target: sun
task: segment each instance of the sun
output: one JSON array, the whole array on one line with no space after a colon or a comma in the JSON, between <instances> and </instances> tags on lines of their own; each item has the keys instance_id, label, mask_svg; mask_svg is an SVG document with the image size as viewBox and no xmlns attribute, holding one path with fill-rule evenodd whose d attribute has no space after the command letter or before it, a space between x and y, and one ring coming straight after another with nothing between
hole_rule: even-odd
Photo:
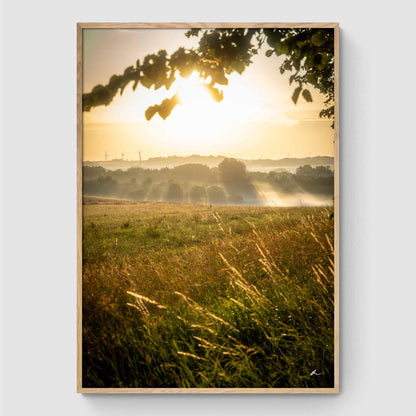
<instances>
[{"instance_id":1,"label":"sun","mask_svg":"<svg viewBox=\"0 0 416 416\"><path fill-rule=\"evenodd\" d=\"M188 78L181 78L178 80L178 84L177 88L179 97L182 105L189 107L202 106L207 106L212 99L210 95L204 86L204 82L200 80L196 72L195 72Z\"/></svg>"},{"instance_id":2,"label":"sun","mask_svg":"<svg viewBox=\"0 0 416 416\"><path fill-rule=\"evenodd\" d=\"M188 78L178 78L171 89L177 92L181 103L176 106L173 112L164 122L170 133L180 138L182 143L192 145L209 140L210 146L223 143L232 135L226 134L231 129L235 129L236 124L253 120L261 112L262 104L261 99L254 89L242 81L240 76L234 77L230 75L230 85L223 88L224 98L221 102L215 101L205 86L207 85L206 81L200 78L196 71Z\"/></svg>"}]
</instances>

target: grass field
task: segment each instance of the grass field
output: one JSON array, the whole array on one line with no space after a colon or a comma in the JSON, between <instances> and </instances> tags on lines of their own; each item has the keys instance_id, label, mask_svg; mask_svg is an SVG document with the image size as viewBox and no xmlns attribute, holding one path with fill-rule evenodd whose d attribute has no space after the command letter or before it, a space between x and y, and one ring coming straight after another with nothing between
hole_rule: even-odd
<instances>
[{"instance_id":1,"label":"grass field","mask_svg":"<svg viewBox=\"0 0 416 416\"><path fill-rule=\"evenodd\" d=\"M334 380L334 303L333 243L334 227L331 208L213 207L192 204L134 203L112 200L88 199L83 204L83 319L82 370L84 387L332 387ZM309 376L315 368L321 376Z\"/></svg>"}]
</instances>

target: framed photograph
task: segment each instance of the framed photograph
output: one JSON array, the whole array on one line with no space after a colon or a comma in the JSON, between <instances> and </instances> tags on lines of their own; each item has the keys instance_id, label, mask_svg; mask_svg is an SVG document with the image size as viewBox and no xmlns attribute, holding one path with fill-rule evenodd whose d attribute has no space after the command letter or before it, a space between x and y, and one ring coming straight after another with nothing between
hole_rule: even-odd
<instances>
[{"instance_id":1,"label":"framed photograph","mask_svg":"<svg viewBox=\"0 0 416 416\"><path fill-rule=\"evenodd\" d=\"M339 46L338 23L79 23L77 48L78 94L77 134L78 138L78 364L77 391L81 393L339 393L339 151Z\"/></svg>"}]
</instances>

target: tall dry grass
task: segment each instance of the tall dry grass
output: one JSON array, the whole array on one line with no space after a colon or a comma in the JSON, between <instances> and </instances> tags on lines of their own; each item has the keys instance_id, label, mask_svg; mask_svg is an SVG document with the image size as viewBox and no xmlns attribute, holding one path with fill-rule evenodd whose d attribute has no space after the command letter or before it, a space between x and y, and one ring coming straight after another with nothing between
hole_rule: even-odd
<instances>
[{"instance_id":1,"label":"tall dry grass","mask_svg":"<svg viewBox=\"0 0 416 416\"><path fill-rule=\"evenodd\" d=\"M84 223L83 314L83 387L332 387L334 378L334 281L333 222L330 218L330 208L242 208L224 207L212 210L200 206L176 205L141 205L129 207L87 207ZM321 376L309 376L315 368Z\"/></svg>"}]
</instances>

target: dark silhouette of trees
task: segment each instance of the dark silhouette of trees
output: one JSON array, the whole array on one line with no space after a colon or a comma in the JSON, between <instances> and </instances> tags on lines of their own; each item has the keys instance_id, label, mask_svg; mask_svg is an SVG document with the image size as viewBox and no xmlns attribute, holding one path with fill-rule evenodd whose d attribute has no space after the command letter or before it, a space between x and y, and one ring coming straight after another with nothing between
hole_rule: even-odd
<instances>
[{"instance_id":1,"label":"dark silhouette of trees","mask_svg":"<svg viewBox=\"0 0 416 416\"><path fill-rule=\"evenodd\" d=\"M152 179L151 179L147 177L142 183L140 187L137 189L135 189L127 194L128 198L138 201L142 201L147 199L147 196L149 192L150 187L152 183ZM136 188L137 188L137 183L136 178L132 178L131 181L135 187Z\"/></svg>"},{"instance_id":2,"label":"dark silhouette of trees","mask_svg":"<svg viewBox=\"0 0 416 416\"><path fill-rule=\"evenodd\" d=\"M146 177L142 183L142 188L147 192L148 192L153 182L152 178Z\"/></svg>"},{"instance_id":3,"label":"dark silhouette of trees","mask_svg":"<svg viewBox=\"0 0 416 416\"><path fill-rule=\"evenodd\" d=\"M117 196L118 188L119 184L117 180L107 174L106 176L101 176L95 180L84 181L83 192L87 195Z\"/></svg>"},{"instance_id":4,"label":"dark silhouette of trees","mask_svg":"<svg viewBox=\"0 0 416 416\"><path fill-rule=\"evenodd\" d=\"M333 195L334 191L334 173L328 166L321 166L313 167L309 165L304 165L296 169L296 175L288 172L270 172L268 175L268 182L277 190L284 193L292 193L306 192L315 195Z\"/></svg>"},{"instance_id":5,"label":"dark silhouette of trees","mask_svg":"<svg viewBox=\"0 0 416 416\"><path fill-rule=\"evenodd\" d=\"M146 191L142 188L132 191L127 195L129 199L132 199L136 201L142 201L146 199Z\"/></svg>"},{"instance_id":6,"label":"dark silhouette of trees","mask_svg":"<svg viewBox=\"0 0 416 416\"><path fill-rule=\"evenodd\" d=\"M305 166L298 167L296 170L296 174L299 175L312 175L314 172L314 170L311 165L303 165Z\"/></svg>"},{"instance_id":7,"label":"dark silhouette of trees","mask_svg":"<svg viewBox=\"0 0 416 416\"><path fill-rule=\"evenodd\" d=\"M210 169L210 171L208 179L208 183L211 184L215 184L219 182L220 180L219 172L218 167L214 167Z\"/></svg>"},{"instance_id":8,"label":"dark silhouette of trees","mask_svg":"<svg viewBox=\"0 0 416 416\"><path fill-rule=\"evenodd\" d=\"M299 167L296 171L296 175L318 176L333 176L333 173L328 166L316 166L314 169L311 165L306 165Z\"/></svg>"},{"instance_id":9,"label":"dark silhouette of trees","mask_svg":"<svg viewBox=\"0 0 416 416\"><path fill-rule=\"evenodd\" d=\"M204 202L206 195L205 188L202 186L193 186L190 191L189 195L190 199L191 202L196 203L200 203Z\"/></svg>"},{"instance_id":10,"label":"dark silhouette of trees","mask_svg":"<svg viewBox=\"0 0 416 416\"><path fill-rule=\"evenodd\" d=\"M84 166L83 169L83 179L85 180L89 180L98 179L99 177L104 175L106 171L102 166Z\"/></svg>"},{"instance_id":11,"label":"dark silhouette of trees","mask_svg":"<svg viewBox=\"0 0 416 416\"><path fill-rule=\"evenodd\" d=\"M294 175L288 172L270 172L268 176L268 181L273 187L275 189L283 193L291 193L302 192L302 190L295 180Z\"/></svg>"},{"instance_id":12,"label":"dark silhouette of trees","mask_svg":"<svg viewBox=\"0 0 416 416\"><path fill-rule=\"evenodd\" d=\"M225 158L218 166L221 181L227 189L228 193L234 202L232 203L237 203L236 201L247 199L253 202L257 200L257 193L249 177L244 163L233 158Z\"/></svg>"},{"instance_id":13,"label":"dark silhouette of trees","mask_svg":"<svg viewBox=\"0 0 416 416\"><path fill-rule=\"evenodd\" d=\"M334 195L334 172L330 170L328 166L318 166L314 168L308 165L298 168L294 177L295 182L305 191L313 194L330 195Z\"/></svg>"},{"instance_id":14,"label":"dark silhouette of trees","mask_svg":"<svg viewBox=\"0 0 416 416\"><path fill-rule=\"evenodd\" d=\"M247 176L246 167L244 163L233 158L225 158L218 166L221 181L225 184L233 184L241 182L245 182L248 180Z\"/></svg>"},{"instance_id":15,"label":"dark silhouette of trees","mask_svg":"<svg viewBox=\"0 0 416 416\"><path fill-rule=\"evenodd\" d=\"M162 184L158 183L158 184L152 186L148 195L148 200L151 201L160 201L162 196L163 189Z\"/></svg>"},{"instance_id":16,"label":"dark silhouette of trees","mask_svg":"<svg viewBox=\"0 0 416 416\"><path fill-rule=\"evenodd\" d=\"M175 183L170 183L167 190L166 196L166 200L169 202L182 202L183 200L183 192L182 188L179 184Z\"/></svg>"},{"instance_id":17,"label":"dark silhouette of trees","mask_svg":"<svg viewBox=\"0 0 416 416\"><path fill-rule=\"evenodd\" d=\"M197 179L191 175L186 179L183 178L183 174L194 167L190 164L183 170L175 168L171 169L165 168L163 174L158 170L150 169L141 171L138 179L131 176L131 172L118 170L114 171L104 169L96 170L88 170L94 178L97 172L104 172L104 174L96 179L83 179L83 191L85 195L120 197L140 201L161 201L178 202L189 201L193 203L200 203L244 205L262 205L261 199L253 182L262 190L262 184L267 183L276 191L287 194L308 193L315 195L322 195L326 197L334 194L334 172L327 166L317 166L305 165L298 168L295 173L271 171L267 173L263 172L247 172L243 162L230 158L225 158L218 167L209 169L209 174ZM216 181L210 182L213 178L210 174L214 170Z\"/></svg>"},{"instance_id":18,"label":"dark silhouette of trees","mask_svg":"<svg viewBox=\"0 0 416 416\"><path fill-rule=\"evenodd\" d=\"M219 205L223 205L227 203L227 197L225 192L223 188L219 186L214 185L207 188L207 194L208 200L210 204Z\"/></svg>"},{"instance_id":19,"label":"dark silhouette of trees","mask_svg":"<svg viewBox=\"0 0 416 416\"><path fill-rule=\"evenodd\" d=\"M195 181L206 182L210 173L210 169L208 166L200 164L186 164L178 166L171 169L171 175L175 177L175 178L179 178L183 180L187 180L191 179Z\"/></svg>"},{"instance_id":20,"label":"dark silhouette of trees","mask_svg":"<svg viewBox=\"0 0 416 416\"><path fill-rule=\"evenodd\" d=\"M218 103L223 99L223 87L229 84L228 76L234 72L241 74L253 62L253 58L262 50L262 46L267 44L266 56L285 56L279 70L281 74L290 73L289 83L295 87L292 94L292 100L296 104L300 96L309 103L313 100L309 87L313 87L325 96L325 107L320 111L320 116L332 119L334 115L334 29L304 28L283 29L249 28L235 28L233 29L191 29L186 33L186 37L197 37L199 41L198 47L194 49L180 48L170 55L164 50L146 56L143 61L137 60L135 65L130 66L120 75L113 75L106 85L97 85L88 93L83 94L83 111L88 111L96 106L109 105L117 93L121 94L130 83L134 92L139 84L149 89L152 87L156 90L164 86L168 91L178 75L187 79L195 70L199 75L204 86ZM169 116L176 105L180 103L177 93L159 103L150 107L144 112L148 121L156 114L165 119Z\"/></svg>"}]
</instances>

